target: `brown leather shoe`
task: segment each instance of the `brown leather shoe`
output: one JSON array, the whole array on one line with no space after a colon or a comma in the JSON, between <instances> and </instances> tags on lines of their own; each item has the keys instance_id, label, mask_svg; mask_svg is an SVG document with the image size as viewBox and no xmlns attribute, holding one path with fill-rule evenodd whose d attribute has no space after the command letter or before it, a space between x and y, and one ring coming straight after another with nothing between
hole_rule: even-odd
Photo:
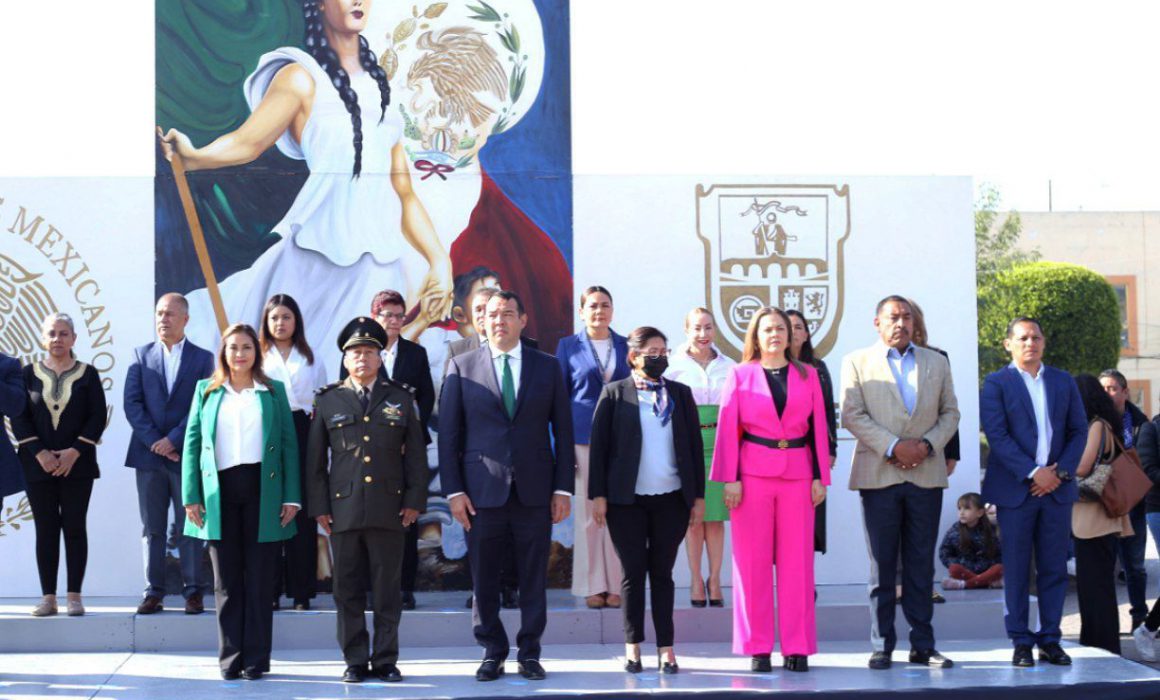
<instances>
[{"instance_id":1,"label":"brown leather shoe","mask_svg":"<svg viewBox=\"0 0 1160 700\"><path fill-rule=\"evenodd\" d=\"M146 596L137 609L137 614L144 615L154 614L163 611L163 603L162 598L155 596Z\"/></svg>"},{"instance_id":2,"label":"brown leather shoe","mask_svg":"<svg viewBox=\"0 0 1160 700\"><path fill-rule=\"evenodd\" d=\"M185 614L190 615L201 614L205 611L202 594L198 593L194 593L185 601Z\"/></svg>"}]
</instances>

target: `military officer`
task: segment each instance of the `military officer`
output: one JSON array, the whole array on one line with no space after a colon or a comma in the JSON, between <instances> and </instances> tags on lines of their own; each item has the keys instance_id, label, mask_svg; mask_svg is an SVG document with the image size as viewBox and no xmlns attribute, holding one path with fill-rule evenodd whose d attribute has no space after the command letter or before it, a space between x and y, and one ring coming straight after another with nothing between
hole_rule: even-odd
<instances>
[{"instance_id":1,"label":"military officer","mask_svg":"<svg viewBox=\"0 0 1160 700\"><path fill-rule=\"evenodd\" d=\"M374 319L363 317L351 320L337 339L349 377L342 381L317 390L307 449L308 503L321 528L331 536L334 564L333 587L337 613L337 636L347 666L343 682L362 682L369 673L384 681L397 682L403 679L396 665L399 651L398 632L402 605L400 584L405 528L415 522L427 501L428 468L423 424L418 416L413 392L407 385L379 376L380 352L387 343L386 333ZM364 613L368 588L372 591L374 621L373 646L369 642Z\"/></svg>"}]
</instances>

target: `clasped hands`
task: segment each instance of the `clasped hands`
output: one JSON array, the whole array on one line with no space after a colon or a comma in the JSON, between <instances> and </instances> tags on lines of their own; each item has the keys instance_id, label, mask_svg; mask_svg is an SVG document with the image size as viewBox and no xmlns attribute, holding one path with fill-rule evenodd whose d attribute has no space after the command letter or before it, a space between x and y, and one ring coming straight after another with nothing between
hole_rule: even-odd
<instances>
[{"instance_id":1,"label":"clasped hands","mask_svg":"<svg viewBox=\"0 0 1160 700\"><path fill-rule=\"evenodd\" d=\"M1058 464L1052 464L1036 470L1031 480L1030 491L1031 495L1037 497L1043 497L1053 492L1062 484L1062 480L1058 475Z\"/></svg>"},{"instance_id":2,"label":"clasped hands","mask_svg":"<svg viewBox=\"0 0 1160 700\"><path fill-rule=\"evenodd\" d=\"M41 450L36 456L37 461L45 472L54 477L67 477L81 453L75 448L68 448L64 450Z\"/></svg>"},{"instance_id":3,"label":"clasped hands","mask_svg":"<svg viewBox=\"0 0 1160 700\"><path fill-rule=\"evenodd\" d=\"M180 455L173 443L166 437L163 437L150 446L150 451L155 454L159 455L175 462L180 461Z\"/></svg>"},{"instance_id":4,"label":"clasped hands","mask_svg":"<svg viewBox=\"0 0 1160 700\"><path fill-rule=\"evenodd\" d=\"M920 439L903 439L898 441L894 447L892 456L887 461L891 464L903 470L907 470L915 468L929 457L930 450L926 443Z\"/></svg>"}]
</instances>

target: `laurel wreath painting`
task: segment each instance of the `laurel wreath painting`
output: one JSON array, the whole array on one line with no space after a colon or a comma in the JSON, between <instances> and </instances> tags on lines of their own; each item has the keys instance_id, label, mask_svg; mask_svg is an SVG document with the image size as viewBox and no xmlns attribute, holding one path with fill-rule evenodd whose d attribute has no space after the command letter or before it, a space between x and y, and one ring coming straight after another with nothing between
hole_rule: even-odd
<instances>
[{"instance_id":1,"label":"laurel wreath painting","mask_svg":"<svg viewBox=\"0 0 1160 700\"><path fill-rule=\"evenodd\" d=\"M0 515L0 538L8 535L6 528L10 528L15 531L20 531L22 522L32 521L33 517L27 497L22 497L15 507L6 507Z\"/></svg>"},{"instance_id":2,"label":"laurel wreath painting","mask_svg":"<svg viewBox=\"0 0 1160 700\"><path fill-rule=\"evenodd\" d=\"M501 133L507 128L514 113L512 109L523 93L526 84L528 55L521 53L521 39L518 29L507 13L501 13L484 0L479 0L478 5L465 5L472 14L467 18L475 21L493 24L497 38L508 53L509 71L499 71L499 90L506 92L501 113L489 132L493 135ZM440 17L449 5L445 2L429 4L421 13L417 5L413 6L411 17L403 19L387 37L388 47L382 52L379 61L389 80L394 80L400 65L399 55L409 49L408 41L418 31L427 33L419 35L416 45L420 50L433 48L429 21ZM404 105L399 104L398 108L404 120L404 136L417 141L422 138L418 127ZM475 139L465 135L454 144L455 150L469 150L475 145ZM452 168L457 169L470 165L474 159L470 153L456 160ZM407 149L413 160L416 156Z\"/></svg>"}]
</instances>

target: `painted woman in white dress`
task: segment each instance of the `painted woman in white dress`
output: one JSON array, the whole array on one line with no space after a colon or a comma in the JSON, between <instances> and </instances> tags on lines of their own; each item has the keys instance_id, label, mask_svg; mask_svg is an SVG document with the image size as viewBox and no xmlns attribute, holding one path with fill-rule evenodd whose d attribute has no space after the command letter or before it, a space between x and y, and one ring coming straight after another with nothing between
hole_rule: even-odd
<instances>
[{"instance_id":1,"label":"painted woman in white dress","mask_svg":"<svg viewBox=\"0 0 1160 700\"><path fill-rule=\"evenodd\" d=\"M166 158L179 154L188 172L250 163L274 144L287 157L306 161L310 174L285 217L272 229L283 237L246 269L233 274L219 285L228 322L259 323L265 300L275 293L287 293L299 301L312 347L330 349L341 326L365 309L375 293L383 289L410 290L401 259L407 243L430 265L415 294L425 318L440 320L449 312L452 273L450 259L412 185L406 154L400 141L403 125L399 113L391 108L388 80L363 35L372 0L304 0L305 50L286 46L264 54L243 87L252 114L237 130L197 149L185 134L171 128L161 139ZM199 343L217 344L218 331L208 292L202 288L189 294L191 322L186 332ZM337 363L337 356L322 363Z\"/></svg>"}]
</instances>

